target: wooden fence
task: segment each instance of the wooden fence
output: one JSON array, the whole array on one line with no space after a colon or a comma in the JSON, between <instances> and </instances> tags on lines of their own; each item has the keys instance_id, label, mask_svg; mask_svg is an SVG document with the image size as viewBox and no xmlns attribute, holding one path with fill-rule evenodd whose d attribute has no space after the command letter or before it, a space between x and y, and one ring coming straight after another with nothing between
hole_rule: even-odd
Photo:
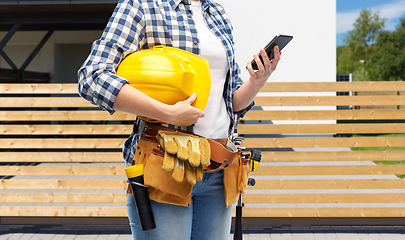
<instances>
[{"instance_id":1,"label":"wooden fence","mask_svg":"<svg viewBox=\"0 0 405 240\"><path fill-rule=\"evenodd\" d=\"M252 111L244 118L245 124L240 125L240 132L248 136L254 134L251 138L246 138L245 145L254 148L270 149L263 152L263 165L255 175L260 179L251 194L247 193L243 200L248 207L244 211L244 216L258 217L403 217L405 213L405 181L395 176L405 174L405 165L377 165L373 161L405 161L405 151L394 147L405 147L405 135L385 135L405 132L405 111L396 108L387 110L354 110L353 106L376 106L405 105L405 96L396 95L376 96L309 96L321 93L349 92L400 91L405 90L405 82L325 82L323 83L269 83L263 91L273 93L290 93L291 96L278 96L256 97L256 104L260 106L269 106L270 110ZM283 120L282 124L266 124L262 122ZM350 148L367 148L363 151L350 151ZM308 92L307 96L292 96L303 92ZM375 147L391 147L390 152L386 149L375 149ZM336 106L346 106L346 110L337 110ZM289 106L299 106L292 110L287 110ZM255 121L263 121L259 124L254 124ZM273 108L282 106L287 109Z\"/></svg>"},{"instance_id":2,"label":"wooden fence","mask_svg":"<svg viewBox=\"0 0 405 240\"><path fill-rule=\"evenodd\" d=\"M339 92L405 91L405 82L313 82L309 83L268 83L256 101L256 108L248 113L239 124L238 132L245 136L244 145L249 148L258 148L262 150L263 158L259 171L251 175L258 183L253 187L249 187L243 198L245 205L243 217L403 217L405 213L405 180L396 176L405 174L405 166L395 162L385 165L373 162L405 161L405 123L405 108L356 110L350 106L405 106L405 95L365 96L334 96ZM119 113L111 115L94 107L78 96L76 84L0 84L0 217L20 216L27 217L123 217L127 216L125 204L125 176L121 150L123 143L132 130L134 115ZM388 147L392 149L378 149L359 151L350 151L355 147ZM337 110L335 106L349 106L343 110ZM301 92L309 92L303 97Z\"/></svg>"}]
</instances>

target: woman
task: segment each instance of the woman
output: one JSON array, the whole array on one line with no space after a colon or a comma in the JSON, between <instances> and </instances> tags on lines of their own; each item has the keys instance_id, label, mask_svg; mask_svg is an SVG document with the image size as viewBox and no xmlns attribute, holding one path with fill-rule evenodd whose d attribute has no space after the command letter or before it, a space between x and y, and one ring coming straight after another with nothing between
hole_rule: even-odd
<instances>
[{"instance_id":1,"label":"woman","mask_svg":"<svg viewBox=\"0 0 405 240\"><path fill-rule=\"evenodd\" d=\"M253 100L276 67L281 54L276 46L274 50L274 58L271 62L263 48L259 52L263 59L263 65L257 54L253 56L258 65L258 71L253 70L250 62L246 63L250 78L242 86L239 77L239 68L235 61L232 26L222 6L211 0L120 0L101 38L93 43L92 52L79 71L79 92L82 97L112 114L116 111L121 111L158 120L165 123L166 127L179 129L211 139L226 139L230 134L235 124L234 115L243 116L253 105ZM211 73L211 90L206 108L202 111L191 106L197 97L195 93L184 101L180 101L173 105L167 105L153 99L129 85L128 81L116 75L116 70L121 61L129 54L142 49L147 49L156 45L162 45L174 47L194 53L209 61ZM159 201L159 197L151 201L157 229L142 232L133 196L128 194L127 201L128 214L134 239L229 239L233 203L225 202L224 189L224 170L211 173L204 173L203 180L196 183L192 188L189 204L170 204L170 201ZM123 153L127 166L132 165L137 149L142 141L139 136L146 123L138 119L134 127L134 131L124 144Z\"/></svg>"}]
</instances>

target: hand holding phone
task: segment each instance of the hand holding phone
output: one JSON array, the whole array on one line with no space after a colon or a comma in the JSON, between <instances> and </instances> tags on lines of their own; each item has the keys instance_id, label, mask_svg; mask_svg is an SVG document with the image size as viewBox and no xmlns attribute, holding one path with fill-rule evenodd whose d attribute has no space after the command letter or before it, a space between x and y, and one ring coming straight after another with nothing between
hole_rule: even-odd
<instances>
[{"instance_id":1,"label":"hand holding phone","mask_svg":"<svg viewBox=\"0 0 405 240\"><path fill-rule=\"evenodd\" d=\"M264 49L269 57L269 58L271 61L274 57L274 52L273 50L276 45L278 46L280 52L290 41L291 41L293 37L288 35L284 35L278 34L266 45ZM257 64L256 64L255 60L252 60L251 63L252 63L252 67L254 70L258 70ZM259 57L263 65L263 60L259 53Z\"/></svg>"}]
</instances>

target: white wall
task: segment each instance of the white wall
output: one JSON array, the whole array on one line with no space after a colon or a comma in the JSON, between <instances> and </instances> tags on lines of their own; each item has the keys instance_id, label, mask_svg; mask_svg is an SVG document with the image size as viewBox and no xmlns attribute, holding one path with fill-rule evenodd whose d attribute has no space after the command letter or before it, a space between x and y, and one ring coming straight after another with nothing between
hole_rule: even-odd
<instances>
[{"instance_id":1,"label":"white wall","mask_svg":"<svg viewBox=\"0 0 405 240\"><path fill-rule=\"evenodd\" d=\"M242 69L242 79L247 80L249 75L245 69L246 63L252 60L253 54L258 53L259 49L262 48L278 33L282 34L293 35L294 38L283 51L282 58L277 70L269 81L279 82L330 81L336 81L336 0L280 0L276 1L272 0L215 0L225 7L234 27L237 60Z\"/></svg>"},{"instance_id":2,"label":"white wall","mask_svg":"<svg viewBox=\"0 0 405 240\"><path fill-rule=\"evenodd\" d=\"M242 71L242 78L245 82L250 76L245 68L247 62L252 60L253 54L258 53L259 49L264 47L275 35L280 34L293 35L293 39L282 52L282 58L276 70L268 80L270 82L336 82L336 0L250 0L215 0L225 7L234 28L234 38L236 46L236 57ZM301 106L285 106L275 107L263 106L263 110L334 110L336 106L309 107ZM333 92L293 93L284 92L282 93L274 92L270 93L259 93L259 96L295 96L299 95L310 96L328 96L337 94ZM335 123L335 120L325 120L312 121L299 120L295 121L271 121L275 124L315 124Z\"/></svg>"}]
</instances>

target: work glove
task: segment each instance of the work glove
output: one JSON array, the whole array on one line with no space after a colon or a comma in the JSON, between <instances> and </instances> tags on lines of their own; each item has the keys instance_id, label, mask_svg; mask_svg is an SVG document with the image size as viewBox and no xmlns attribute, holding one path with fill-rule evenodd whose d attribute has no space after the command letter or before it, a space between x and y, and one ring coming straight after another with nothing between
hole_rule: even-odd
<instances>
[{"instance_id":1,"label":"work glove","mask_svg":"<svg viewBox=\"0 0 405 240\"><path fill-rule=\"evenodd\" d=\"M190 184L194 185L198 181L202 181L203 167L210 165L210 146L207 139L186 133L160 130L156 137L165 152L162 168L165 171L173 171L172 176L173 180L177 182L182 182L185 176Z\"/></svg>"}]
</instances>

